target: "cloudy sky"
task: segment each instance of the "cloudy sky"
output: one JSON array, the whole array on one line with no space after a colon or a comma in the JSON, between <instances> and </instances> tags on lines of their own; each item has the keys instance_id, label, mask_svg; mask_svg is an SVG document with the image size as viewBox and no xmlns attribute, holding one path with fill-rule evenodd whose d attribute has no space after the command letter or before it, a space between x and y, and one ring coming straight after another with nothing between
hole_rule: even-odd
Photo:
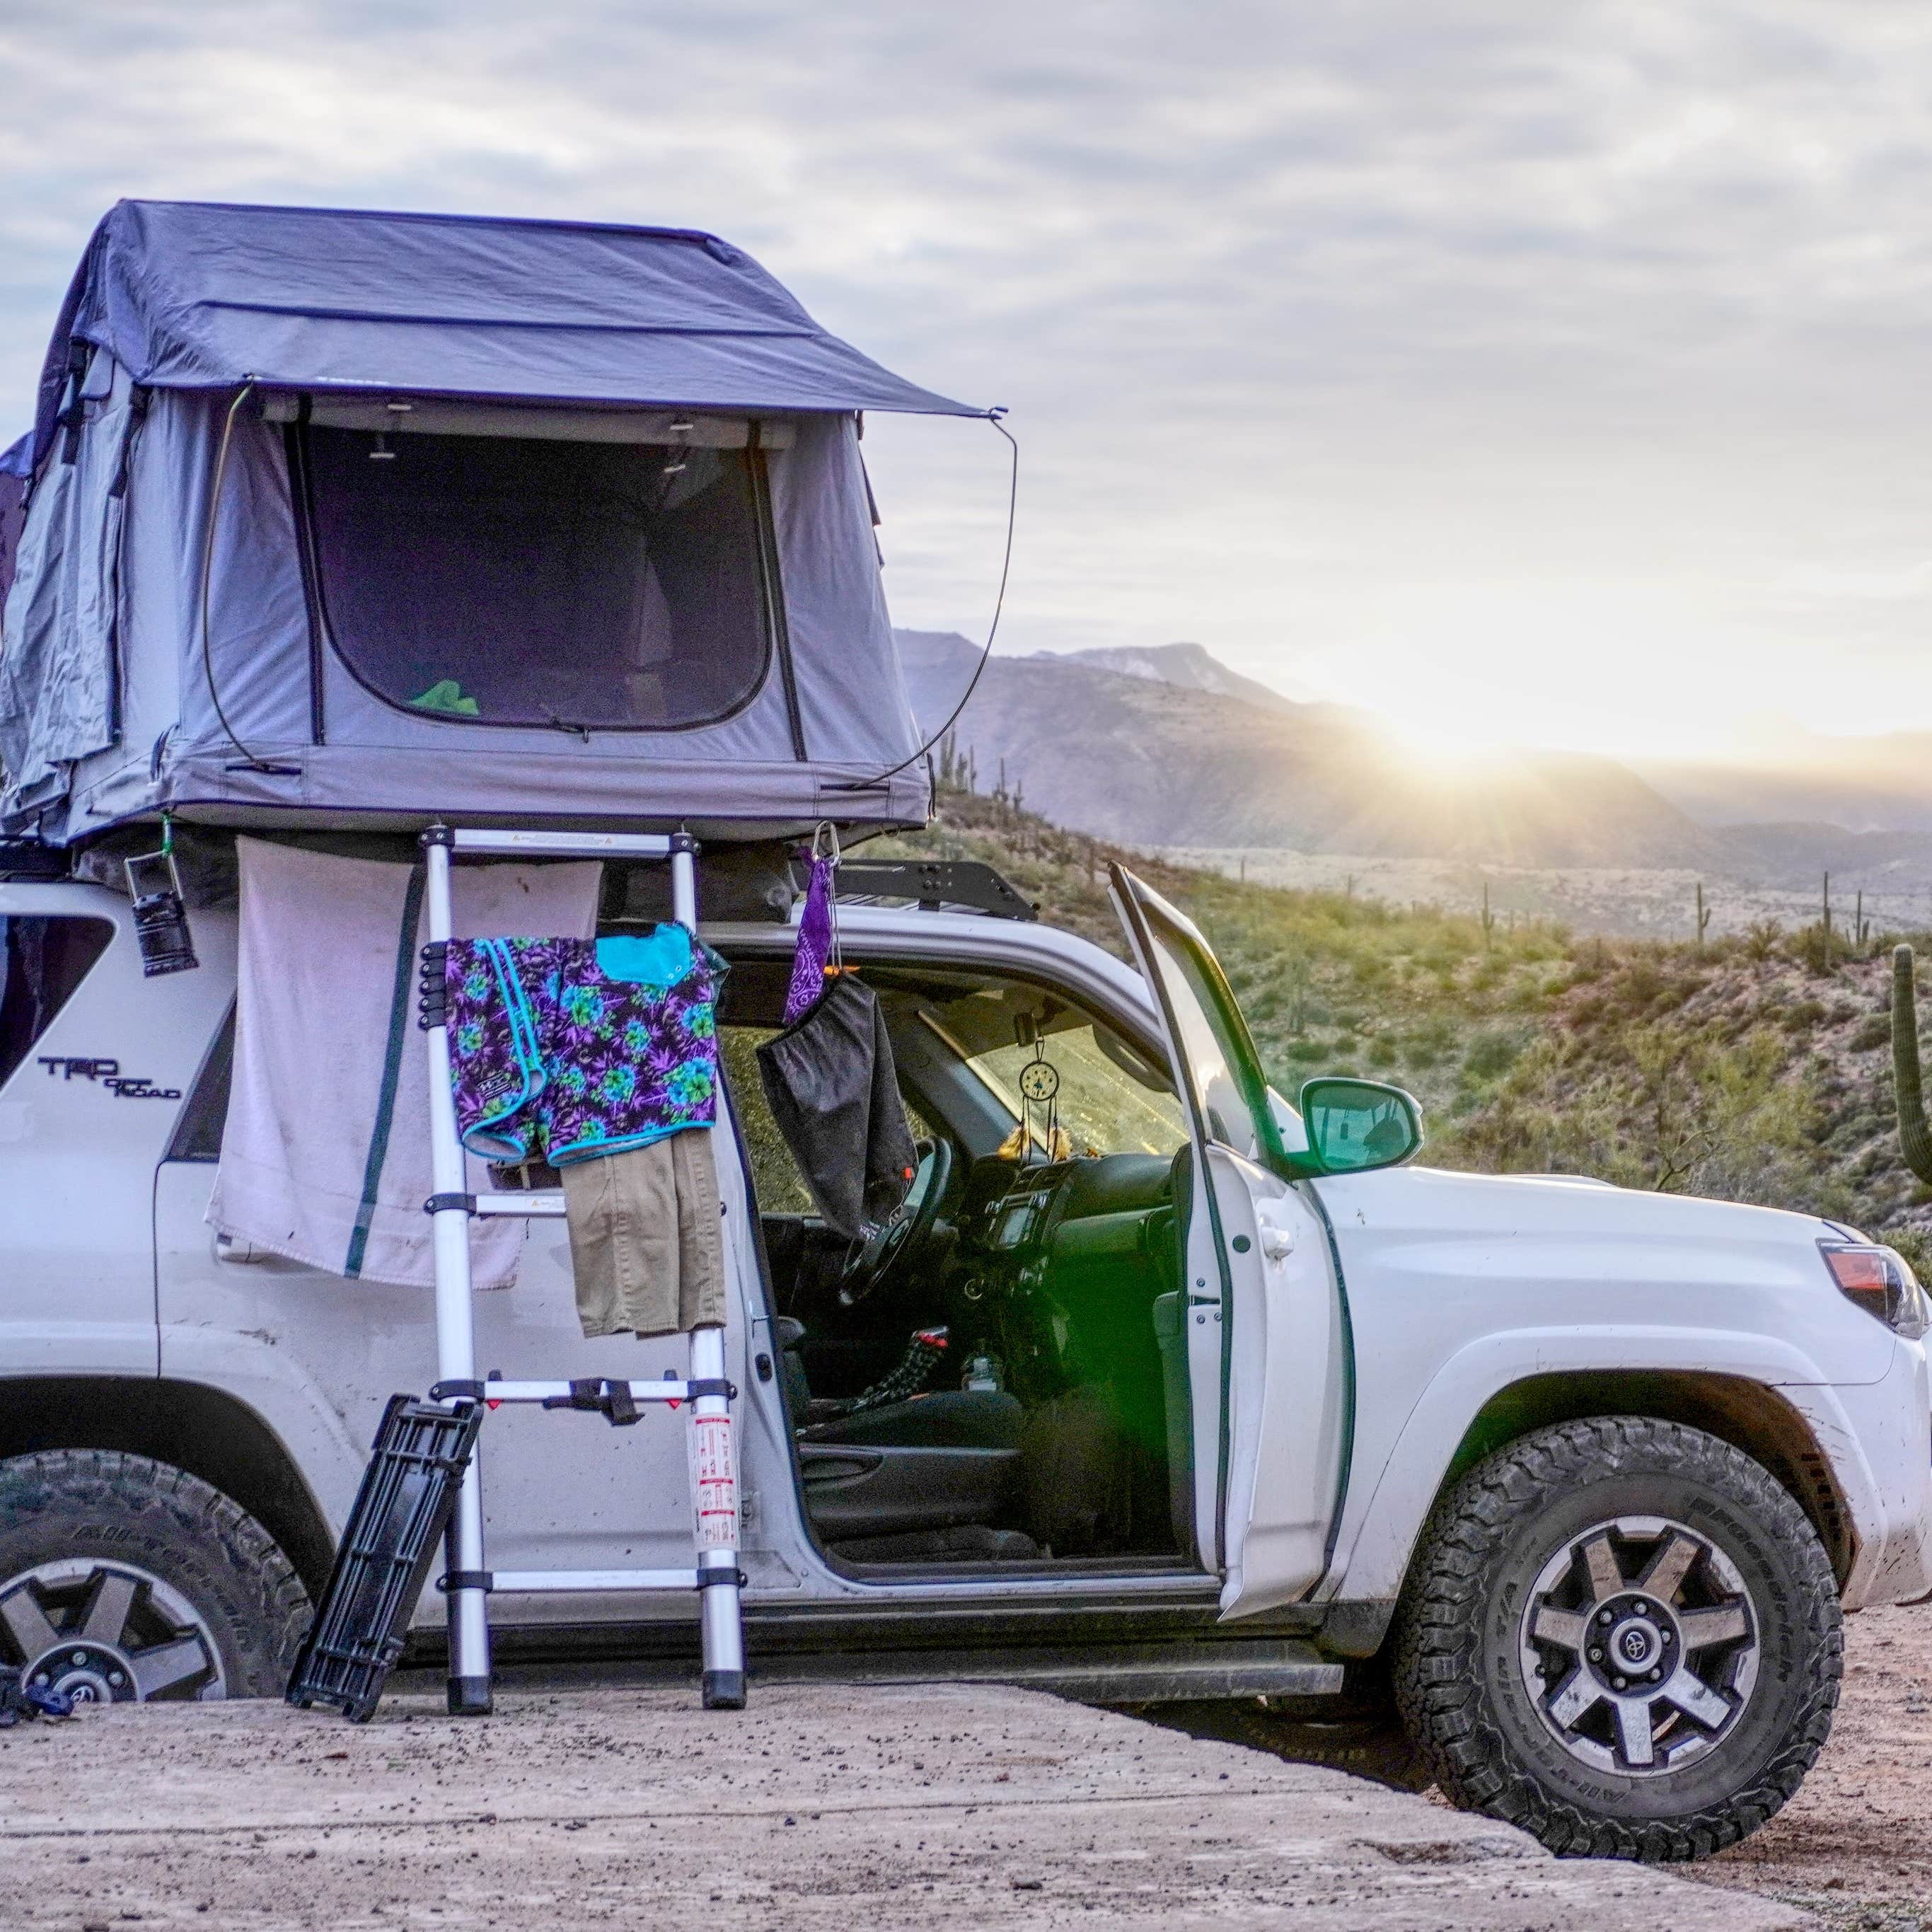
<instances>
[{"instance_id":1,"label":"cloudy sky","mask_svg":"<svg viewBox=\"0 0 1932 1932\"><path fill-rule=\"evenodd\" d=\"M12 0L0 17L0 430L20 428L58 298L98 215L123 194L502 212L708 226L753 251L831 326L918 382L1010 410L1024 451L1018 536L1002 650L1194 640L1282 688L1378 706L1424 737L1468 744L1512 736L1630 752L1723 746L1772 713L1852 733L1932 722L1932 10L1895 0L1366 1L914 6L781 0ZM898 621L984 634L1004 524L1004 446L981 424L873 423L868 434Z\"/></svg>"}]
</instances>

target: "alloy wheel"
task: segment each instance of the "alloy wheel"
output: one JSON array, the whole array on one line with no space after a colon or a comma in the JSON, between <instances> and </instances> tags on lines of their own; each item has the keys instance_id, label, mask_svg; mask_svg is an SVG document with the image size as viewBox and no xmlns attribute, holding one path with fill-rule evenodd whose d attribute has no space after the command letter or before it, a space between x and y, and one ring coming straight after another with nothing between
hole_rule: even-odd
<instances>
[{"instance_id":1,"label":"alloy wheel","mask_svg":"<svg viewBox=\"0 0 1932 1932\"><path fill-rule=\"evenodd\" d=\"M123 1562L78 1558L49 1562L0 1582L0 1660L20 1666L26 1684L68 1694L80 1702L184 1701L223 1699L227 1689L220 1652L208 1623L179 1592L150 1571Z\"/></svg>"},{"instance_id":2,"label":"alloy wheel","mask_svg":"<svg viewBox=\"0 0 1932 1932\"><path fill-rule=\"evenodd\" d=\"M1713 1748L1732 1730L1752 1695L1760 1661L1759 1623L1739 1572L1714 1542L1682 1523L1658 1516L1624 1516L1600 1522L1568 1543L1543 1568L1528 1595L1520 1629L1519 1655L1527 1692L1543 1723L1572 1756L1599 1770L1641 1777L1674 1771Z\"/></svg>"}]
</instances>

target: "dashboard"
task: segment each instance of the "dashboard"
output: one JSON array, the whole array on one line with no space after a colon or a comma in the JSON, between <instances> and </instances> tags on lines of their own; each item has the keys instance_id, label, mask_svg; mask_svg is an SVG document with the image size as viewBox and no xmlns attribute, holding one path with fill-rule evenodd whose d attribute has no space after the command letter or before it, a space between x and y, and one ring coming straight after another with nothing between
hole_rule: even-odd
<instances>
[{"instance_id":1,"label":"dashboard","mask_svg":"<svg viewBox=\"0 0 1932 1932\"><path fill-rule=\"evenodd\" d=\"M1102 1373L1118 1356L1121 1334L1153 1342L1150 1306L1154 1296L1176 1286L1171 1160L1156 1156L1124 1154L1024 1165L993 1156L976 1161L968 1171L952 1226L955 1236L944 1291L949 1325L968 1350L988 1349L1000 1360L1010 1388L1028 1403L1047 1400Z\"/></svg>"}]
</instances>

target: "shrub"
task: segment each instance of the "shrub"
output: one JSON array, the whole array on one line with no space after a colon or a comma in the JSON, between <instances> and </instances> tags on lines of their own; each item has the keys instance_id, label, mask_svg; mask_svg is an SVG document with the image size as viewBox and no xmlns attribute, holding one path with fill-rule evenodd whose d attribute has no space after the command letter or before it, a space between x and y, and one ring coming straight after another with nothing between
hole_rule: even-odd
<instances>
[{"instance_id":1,"label":"shrub","mask_svg":"<svg viewBox=\"0 0 1932 1932\"><path fill-rule=\"evenodd\" d=\"M1524 1042L1520 1035L1506 1030L1494 1029L1474 1036L1463 1059L1465 1073L1479 1082L1492 1079L1507 1072L1522 1052Z\"/></svg>"},{"instance_id":2,"label":"shrub","mask_svg":"<svg viewBox=\"0 0 1932 1932\"><path fill-rule=\"evenodd\" d=\"M1844 938L1834 931L1828 931L1821 921L1804 926L1792 938L1790 950L1793 958L1813 975L1822 976L1833 971L1843 962L1847 948Z\"/></svg>"},{"instance_id":3,"label":"shrub","mask_svg":"<svg viewBox=\"0 0 1932 1932\"><path fill-rule=\"evenodd\" d=\"M1923 1230L1906 1225L1882 1231L1881 1238L1899 1252L1922 1282L1932 1280L1932 1238Z\"/></svg>"},{"instance_id":4,"label":"shrub","mask_svg":"<svg viewBox=\"0 0 1932 1932\"><path fill-rule=\"evenodd\" d=\"M1591 1060L1570 1042L1541 1040L1523 1054L1511 1078L1475 1116L1458 1128L1444 1162L1505 1170L1588 1172L1628 1186L1824 1210L1828 1195L1811 1137L1820 1118L1816 1086L1809 1076L1791 1074L1781 1041L1762 1031L1730 1046L1664 1021L1628 1030L1618 1042L1622 1051Z\"/></svg>"}]
</instances>

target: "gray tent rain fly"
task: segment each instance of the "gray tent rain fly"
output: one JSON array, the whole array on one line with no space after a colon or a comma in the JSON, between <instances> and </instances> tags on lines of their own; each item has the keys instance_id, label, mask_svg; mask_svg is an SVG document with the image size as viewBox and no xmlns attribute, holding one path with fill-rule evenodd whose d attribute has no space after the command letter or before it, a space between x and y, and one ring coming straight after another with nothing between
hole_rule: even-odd
<instances>
[{"instance_id":1,"label":"gray tent rain fly","mask_svg":"<svg viewBox=\"0 0 1932 1932\"><path fill-rule=\"evenodd\" d=\"M164 809L206 824L405 826L437 815L517 822L688 823L710 837L784 834L823 817L869 827L921 820L927 782L918 764L868 784L919 748L887 616L858 436L863 411L986 415L907 383L824 331L757 263L715 237L691 231L302 209L123 202L98 228L58 318L30 436L0 458L0 831L62 843Z\"/></svg>"}]
</instances>

